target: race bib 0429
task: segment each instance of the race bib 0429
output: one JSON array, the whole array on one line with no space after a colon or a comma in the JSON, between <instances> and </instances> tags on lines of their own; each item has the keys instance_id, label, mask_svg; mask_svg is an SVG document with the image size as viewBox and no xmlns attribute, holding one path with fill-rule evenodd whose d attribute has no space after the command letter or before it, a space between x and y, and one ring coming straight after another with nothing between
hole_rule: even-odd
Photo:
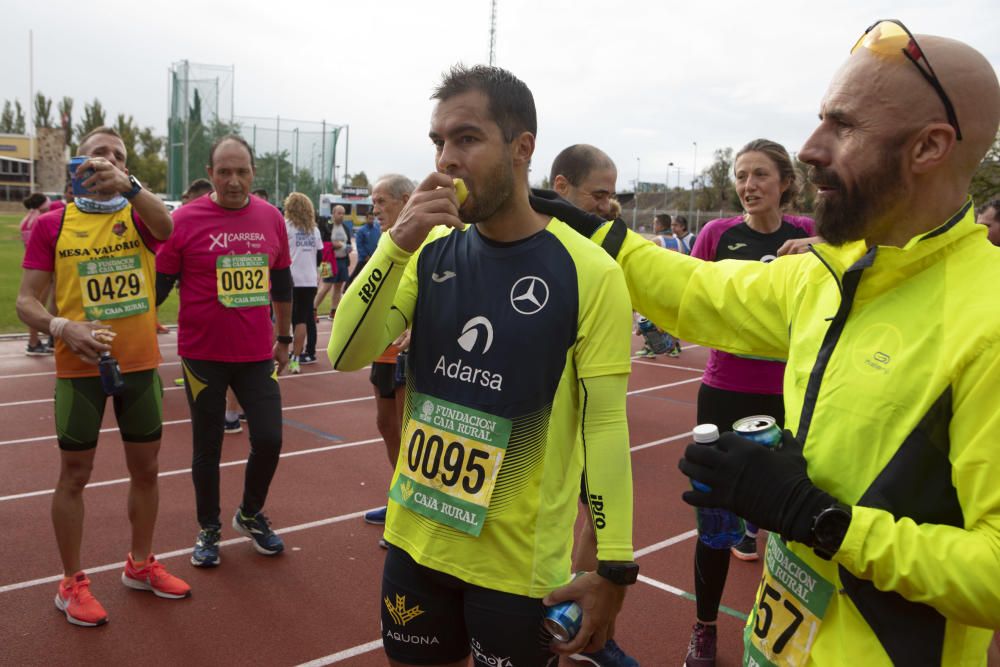
<instances>
[{"instance_id":1,"label":"race bib 0429","mask_svg":"<svg viewBox=\"0 0 1000 667\"><path fill-rule=\"evenodd\" d=\"M510 420L415 392L411 397L413 410L402 439L404 447L397 463L397 476L388 496L396 502L437 522L474 536L481 533L498 474L503 461L511 430Z\"/></svg>"},{"instance_id":2,"label":"race bib 0429","mask_svg":"<svg viewBox=\"0 0 1000 667\"><path fill-rule=\"evenodd\" d=\"M101 319L117 319L148 312L150 308L147 286L139 254L124 257L96 258L81 262L77 265L81 292L84 315L88 320Z\"/></svg>"},{"instance_id":3,"label":"race bib 0429","mask_svg":"<svg viewBox=\"0 0 1000 667\"><path fill-rule=\"evenodd\" d=\"M755 606L744 632L744 667L799 666L805 665L826 611L835 589L834 585L825 579L786 547L779 537L769 534L765 558L764 575L757 593Z\"/></svg>"},{"instance_id":4,"label":"race bib 0429","mask_svg":"<svg viewBox=\"0 0 1000 667\"><path fill-rule=\"evenodd\" d=\"M269 290L270 286L268 256L264 254L246 254L244 255L221 255L216 259L217 288L218 300L227 308L241 308L265 305L270 303Z\"/></svg>"}]
</instances>

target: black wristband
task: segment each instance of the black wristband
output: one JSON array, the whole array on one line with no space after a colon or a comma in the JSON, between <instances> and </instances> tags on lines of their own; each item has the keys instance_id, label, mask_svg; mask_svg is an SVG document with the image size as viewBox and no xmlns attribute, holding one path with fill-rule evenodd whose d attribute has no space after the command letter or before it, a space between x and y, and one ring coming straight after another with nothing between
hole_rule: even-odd
<instances>
[{"instance_id":1,"label":"black wristband","mask_svg":"<svg viewBox=\"0 0 1000 667\"><path fill-rule=\"evenodd\" d=\"M293 343L293 337L286 335L284 336L280 335L276 337L277 342L283 344L287 345Z\"/></svg>"}]
</instances>

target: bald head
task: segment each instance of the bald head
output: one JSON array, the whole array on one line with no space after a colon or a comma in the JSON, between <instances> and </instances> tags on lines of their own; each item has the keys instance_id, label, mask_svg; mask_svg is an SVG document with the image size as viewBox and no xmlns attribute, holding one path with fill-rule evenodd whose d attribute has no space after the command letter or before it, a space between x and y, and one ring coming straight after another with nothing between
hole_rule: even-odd
<instances>
[{"instance_id":1,"label":"bald head","mask_svg":"<svg viewBox=\"0 0 1000 667\"><path fill-rule=\"evenodd\" d=\"M917 35L917 40L953 106L963 138L952 146L945 161L956 176L969 179L994 141L1000 119L1000 89L994 69L982 54L968 45L953 39L929 35ZM899 134L912 134L933 125L948 125L948 116L943 101L915 65L901 53L882 54L861 47L844 64L831 83L825 102L838 99L840 95L862 95L872 111L870 122L873 128L894 127Z\"/></svg>"},{"instance_id":2,"label":"bald head","mask_svg":"<svg viewBox=\"0 0 1000 667\"><path fill-rule=\"evenodd\" d=\"M902 53L907 37L891 44L891 37L856 49L834 77L820 106L820 124L801 149L798 158L812 166L809 177L818 189L816 216L820 233L831 242L840 243L863 238L871 244L902 245L917 234L933 229L961 208L966 199L972 175L994 139L1000 119L1000 87L992 67L981 54L962 42L933 36L916 37L954 107L963 138L958 141L941 98L914 63Z\"/></svg>"},{"instance_id":3,"label":"bald head","mask_svg":"<svg viewBox=\"0 0 1000 667\"><path fill-rule=\"evenodd\" d=\"M971 176L980 163L995 139L1000 121L1000 88L994 68L982 54L966 44L955 40L933 36L917 36L919 42L953 104L963 136L955 150L956 164ZM942 106L938 116L945 114Z\"/></svg>"}]
</instances>

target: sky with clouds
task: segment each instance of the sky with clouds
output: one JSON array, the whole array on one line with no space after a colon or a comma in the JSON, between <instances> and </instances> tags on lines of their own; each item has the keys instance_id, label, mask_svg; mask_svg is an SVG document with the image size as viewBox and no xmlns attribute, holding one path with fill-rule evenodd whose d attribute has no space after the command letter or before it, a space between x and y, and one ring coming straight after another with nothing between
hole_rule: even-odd
<instances>
[{"instance_id":1,"label":"sky with clouds","mask_svg":"<svg viewBox=\"0 0 1000 667\"><path fill-rule=\"evenodd\" d=\"M534 91L539 128L531 181L540 182L560 149L581 141L602 147L619 166L618 189L631 189L637 173L642 181L690 182L692 170L707 167L716 148L737 147L756 137L772 138L795 152L814 127L819 103L828 82L861 32L878 18L900 18L913 32L945 35L968 42L1000 69L1000 3L995 0L913 1L851 0L829 3L778 0L675 2L671 0L497 0L496 64L513 72ZM237 115L295 118L350 126L349 170L370 176L397 171L420 181L433 167L433 148L427 136L433 87L451 63L486 63L489 51L490 0L370 0L366 2L287 0L281 3L173 0L73 2L69 0L14 1L4 12L4 56L0 74L0 98L27 100L29 87L29 29L34 33L34 88L52 98L73 97L77 116L87 101L98 97L111 117L122 111L166 134L168 70L178 60L235 66L234 106ZM345 162L341 144L336 162Z\"/></svg>"}]
</instances>

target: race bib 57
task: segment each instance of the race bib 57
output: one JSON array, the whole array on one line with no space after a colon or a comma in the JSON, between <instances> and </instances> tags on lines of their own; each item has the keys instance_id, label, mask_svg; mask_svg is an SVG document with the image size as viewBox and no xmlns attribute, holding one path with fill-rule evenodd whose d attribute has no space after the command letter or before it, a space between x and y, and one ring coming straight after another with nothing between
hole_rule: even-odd
<instances>
[{"instance_id":1,"label":"race bib 57","mask_svg":"<svg viewBox=\"0 0 1000 667\"><path fill-rule=\"evenodd\" d=\"M765 558L764 575L757 593L756 603L744 632L745 647L743 667L804 666L834 591L834 586L788 549L779 537L769 534Z\"/></svg>"}]
</instances>

